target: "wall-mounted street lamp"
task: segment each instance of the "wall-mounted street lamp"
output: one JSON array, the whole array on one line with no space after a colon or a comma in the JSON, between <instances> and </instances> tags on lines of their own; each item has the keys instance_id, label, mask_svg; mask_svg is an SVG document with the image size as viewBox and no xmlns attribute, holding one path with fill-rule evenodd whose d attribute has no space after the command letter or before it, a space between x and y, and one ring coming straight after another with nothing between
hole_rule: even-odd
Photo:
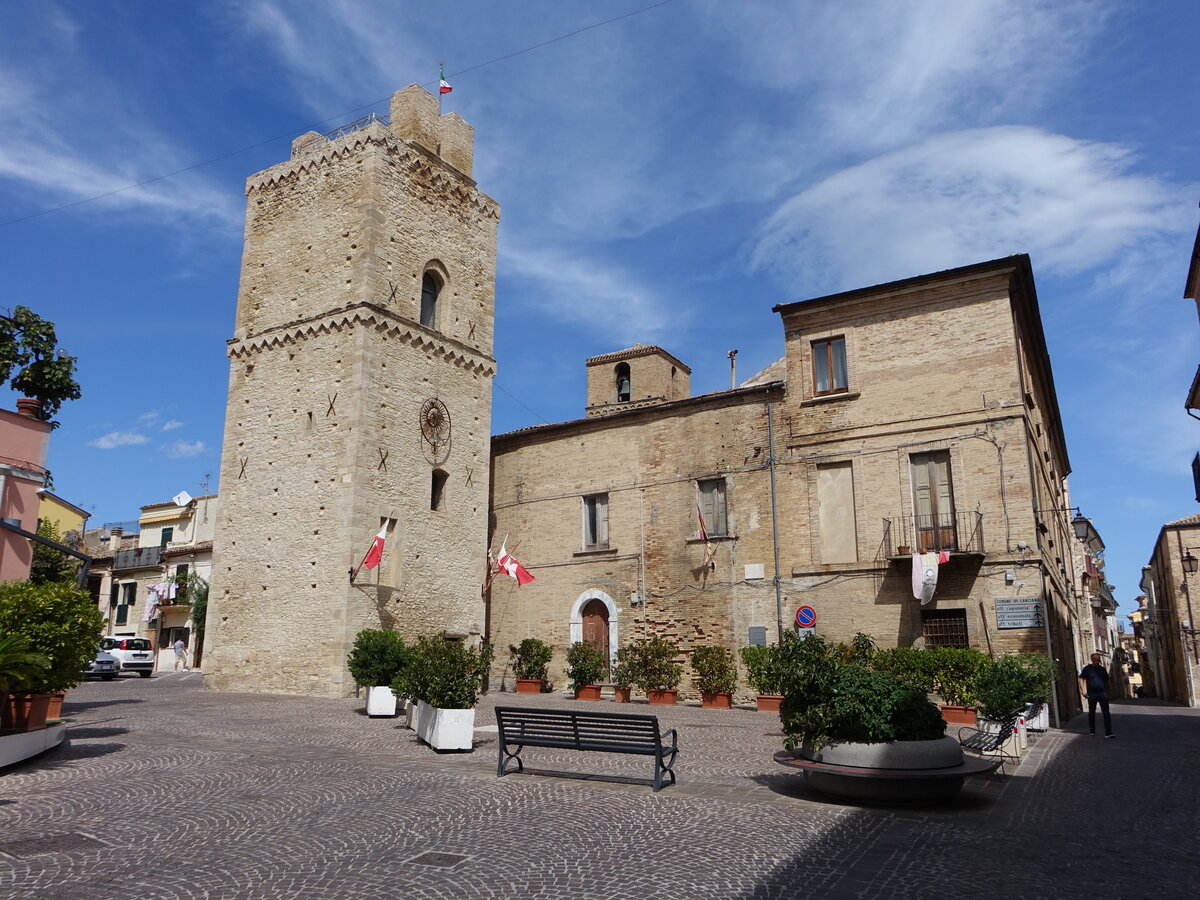
<instances>
[{"instance_id":1,"label":"wall-mounted street lamp","mask_svg":"<svg viewBox=\"0 0 1200 900\"><path fill-rule=\"evenodd\" d=\"M1194 548L1190 547L1185 549L1186 553L1182 560L1182 565L1186 574L1194 576L1200 568L1200 559L1191 553L1191 550L1200 548Z\"/></svg>"},{"instance_id":2,"label":"wall-mounted street lamp","mask_svg":"<svg viewBox=\"0 0 1200 900\"><path fill-rule=\"evenodd\" d=\"M1104 546L1090 519L1083 516L1078 506L1074 507L1041 509L1038 512L1074 512L1071 524L1076 538L1082 542L1090 544L1093 540L1100 545L1101 550Z\"/></svg>"}]
</instances>

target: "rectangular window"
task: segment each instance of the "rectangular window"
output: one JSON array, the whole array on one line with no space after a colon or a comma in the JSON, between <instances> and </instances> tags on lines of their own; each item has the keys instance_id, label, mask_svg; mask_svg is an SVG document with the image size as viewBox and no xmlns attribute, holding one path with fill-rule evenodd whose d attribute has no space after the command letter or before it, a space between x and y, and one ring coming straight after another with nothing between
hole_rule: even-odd
<instances>
[{"instance_id":1,"label":"rectangular window","mask_svg":"<svg viewBox=\"0 0 1200 900\"><path fill-rule=\"evenodd\" d=\"M125 604L120 604L116 610L115 625L123 625L127 624L128 618L129 605Z\"/></svg>"},{"instance_id":2,"label":"rectangular window","mask_svg":"<svg viewBox=\"0 0 1200 900\"><path fill-rule=\"evenodd\" d=\"M605 549L609 546L608 527L608 494L597 494L583 497L583 541L585 549Z\"/></svg>"},{"instance_id":3,"label":"rectangular window","mask_svg":"<svg viewBox=\"0 0 1200 900\"><path fill-rule=\"evenodd\" d=\"M852 463L841 462L816 466L820 560L825 563L853 562L858 560L855 495Z\"/></svg>"},{"instance_id":4,"label":"rectangular window","mask_svg":"<svg viewBox=\"0 0 1200 900\"><path fill-rule=\"evenodd\" d=\"M172 526L163 527L160 538L160 547L165 547L173 540L173 532L174 530Z\"/></svg>"},{"instance_id":5,"label":"rectangular window","mask_svg":"<svg viewBox=\"0 0 1200 900\"><path fill-rule=\"evenodd\" d=\"M181 576L186 576L189 568L188 564L180 564L175 567L175 573L174 573L177 578Z\"/></svg>"},{"instance_id":6,"label":"rectangular window","mask_svg":"<svg viewBox=\"0 0 1200 900\"><path fill-rule=\"evenodd\" d=\"M922 631L926 647L941 647L966 648L970 646L967 632L966 609L945 609L943 610L925 610L921 612L922 622Z\"/></svg>"},{"instance_id":7,"label":"rectangular window","mask_svg":"<svg viewBox=\"0 0 1200 900\"><path fill-rule=\"evenodd\" d=\"M121 588L122 596L121 603L127 606L131 606L135 604L137 599L137 594L138 584L134 582L121 583Z\"/></svg>"},{"instance_id":8,"label":"rectangular window","mask_svg":"<svg viewBox=\"0 0 1200 900\"><path fill-rule=\"evenodd\" d=\"M118 606L120 593L120 585L116 582L112 582L110 587L109 608L115 608Z\"/></svg>"},{"instance_id":9,"label":"rectangular window","mask_svg":"<svg viewBox=\"0 0 1200 900\"><path fill-rule=\"evenodd\" d=\"M703 480L698 482L699 496L699 505L703 518L705 530L708 536L725 536L729 534L726 498L726 483L724 478Z\"/></svg>"},{"instance_id":10,"label":"rectangular window","mask_svg":"<svg viewBox=\"0 0 1200 900\"><path fill-rule=\"evenodd\" d=\"M812 342L812 349L814 385L814 395L820 395L848 391L848 383L845 341L845 337L837 337Z\"/></svg>"},{"instance_id":11,"label":"rectangular window","mask_svg":"<svg viewBox=\"0 0 1200 900\"><path fill-rule=\"evenodd\" d=\"M944 550L957 550L955 513L949 451L936 451L927 453L912 454L910 458L913 492L914 522L917 548L925 551Z\"/></svg>"}]
</instances>

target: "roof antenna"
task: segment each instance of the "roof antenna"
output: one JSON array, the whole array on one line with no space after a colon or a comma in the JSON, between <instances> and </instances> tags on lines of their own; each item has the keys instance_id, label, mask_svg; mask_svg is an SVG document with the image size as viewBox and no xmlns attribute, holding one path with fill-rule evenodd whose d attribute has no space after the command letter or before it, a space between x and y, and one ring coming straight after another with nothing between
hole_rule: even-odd
<instances>
[{"instance_id":1,"label":"roof antenna","mask_svg":"<svg viewBox=\"0 0 1200 900\"><path fill-rule=\"evenodd\" d=\"M727 356L729 358L730 364L731 390L736 389L736 356L739 350L736 349L728 351Z\"/></svg>"}]
</instances>

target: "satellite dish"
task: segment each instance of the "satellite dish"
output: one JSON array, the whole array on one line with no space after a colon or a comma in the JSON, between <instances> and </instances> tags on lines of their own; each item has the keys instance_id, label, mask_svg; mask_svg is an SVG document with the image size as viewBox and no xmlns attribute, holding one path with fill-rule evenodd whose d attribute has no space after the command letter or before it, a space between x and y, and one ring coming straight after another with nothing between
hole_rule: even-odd
<instances>
[{"instance_id":1,"label":"satellite dish","mask_svg":"<svg viewBox=\"0 0 1200 900\"><path fill-rule=\"evenodd\" d=\"M193 499L186 491L182 491L171 499L178 507L186 507Z\"/></svg>"}]
</instances>

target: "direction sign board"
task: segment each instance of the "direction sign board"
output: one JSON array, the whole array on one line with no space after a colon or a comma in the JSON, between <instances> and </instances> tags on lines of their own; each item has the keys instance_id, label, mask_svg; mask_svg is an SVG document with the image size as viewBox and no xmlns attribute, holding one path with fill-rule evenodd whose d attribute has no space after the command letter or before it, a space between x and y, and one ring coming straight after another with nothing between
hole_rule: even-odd
<instances>
[{"instance_id":1,"label":"direction sign board","mask_svg":"<svg viewBox=\"0 0 1200 900\"><path fill-rule=\"evenodd\" d=\"M995 607L997 627L1001 629L1042 627L1044 623L1040 598L995 598Z\"/></svg>"},{"instance_id":2,"label":"direction sign board","mask_svg":"<svg viewBox=\"0 0 1200 900\"><path fill-rule=\"evenodd\" d=\"M810 628L815 625L816 619L816 614L814 609L810 606L805 605L798 608L796 614L796 622L799 627L804 628Z\"/></svg>"}]
</instances>

